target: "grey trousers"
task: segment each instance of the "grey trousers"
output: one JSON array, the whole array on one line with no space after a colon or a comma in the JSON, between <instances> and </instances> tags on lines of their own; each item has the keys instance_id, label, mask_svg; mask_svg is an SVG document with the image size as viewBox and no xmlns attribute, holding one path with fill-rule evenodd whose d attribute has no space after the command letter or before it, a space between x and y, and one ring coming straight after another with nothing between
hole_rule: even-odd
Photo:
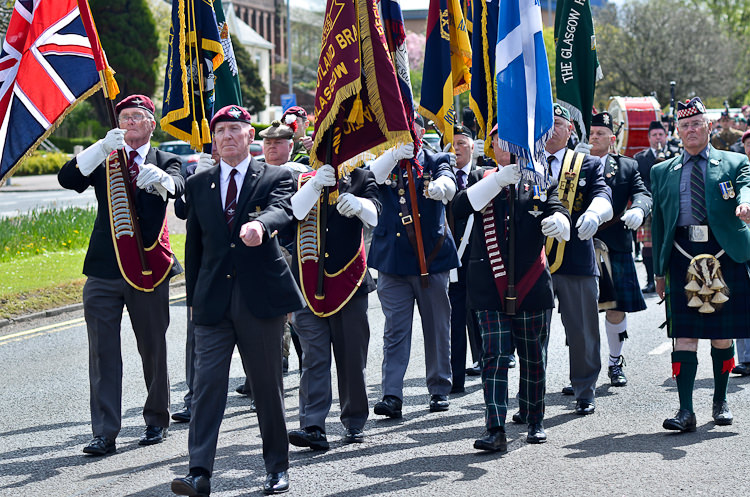
<instances>
[{"instance_id":1,"label":"grey trousers","mask_svg":"<svg viewBox=\"0 0 750 497\"><path fill-rule=\"evenodd\" d=\"M739 363L750 363L750 339L737 339L736 342L737 354Z\"/></svg>"},{"instance_id":2,"label":"grey trousers","mask_svg":"<svg viewBox=\"0 0 750 497\"><path fill-rule=\"evenodd\" d=\"M302 369L299 391L299 415L301 428L317 427L325 431L325 421L332 403L331 372L331 348L337 365L338 387L341 410L340 420L345 427L361 430L365 425L369 412L365 375L370 332L367 316L368 298L365 294L353 297L340 311L328 317L322 318L315 315L307 308L294 312L293 323L303 350Z\"/></svg>"},{"instance_id":3,"label":"grey trousers","mask_svg":"<svg viewBox=\"0 0 750 497\"><path fill-rule=\"evenodd\" d=\"M84 285L83 294L84 315L87 325L89 353L90 404L93 435L115 439L121 428L122 377L123 371L121 352L121 324L123 307L127 308L141 358L145 382L148 394L143 409L143 416L146 424L162 427L169 427L170 384L167 369L167 351L165 335L169 324L169 284L165 281L152 292L142 292L131 287L123 278L109 279L89 277Z\"/></svg>"},{"instance_id":4,"label":"grey trousers","mask_svg":"<svg viewBox=\"0 0 750 497\"><path fill-rule=\"evenodd\" d=\"M288 443L284 407L281 356L284 315L268 319L259 319L247 310L243 301L239 285L235 283L228 312L220 322L211 326L195 325L195 368L188 444L190 468L203 468L212 474L219 431L226 405L229 373L233 350L236 345L246 359L257 411L260 432L263 443L263 455L267 473L288 470Z\"/></svg>"},{"instance_id":5,"label":"grey trousers","mask_svg":"<svg viewBox=\"0 0 750 497\"><path fill-rule=\"evenodd\" d=\"M403 399L403 381L410 355L414 302L416 301L420 314L424 339L427 389L431 395L448 395L451 389L450 323L451 309L448 295L449 271L429 275L429 288L422 288L419 276L400 276L380 272L377 284L377 288L382 310L385 316L384 343L384 356L382 366L382 388L384 396L388 395Z\"/></svg>"},{"instance_id":6,"label":"grey trousers","mask_svg":"<svg viewBox=\"0 0 750 497\"><path fill-rule=\"evenodd\" d=\"M598 282L596 276L559 275L554 273L552 277L554 290L559 302L559 308L569 348L570 380L577 400L594 401L596 384L601 368L599 323L598 312Z\"/></svg>"}]
</instances>

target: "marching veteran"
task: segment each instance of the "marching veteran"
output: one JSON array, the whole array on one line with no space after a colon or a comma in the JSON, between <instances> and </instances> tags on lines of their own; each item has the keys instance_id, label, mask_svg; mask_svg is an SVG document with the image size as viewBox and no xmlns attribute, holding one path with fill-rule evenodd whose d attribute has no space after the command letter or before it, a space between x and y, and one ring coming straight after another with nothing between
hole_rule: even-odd
<instances>
[{"instance_id":1,"label":"marching veteran","mask_svg":"<svg viewBox=\"0 0 750 497\"><path fill-rule=\"evenodd\" d=\"M633 243L633 233L650 213L652 204L651 195L641 179L636 160L614 153L608 153L616 141L611 115L605 111L592 116L589 142L592 147L590 154L601 159L605 181L612 191L613 219L600 226L594 238L606 244L611 271L616 306L606 310L605 330L609 348L608 375L612 386L620 387L628 384L623 369L625 362L622 352L624 341L627 337L627 313L645 310L646 304L638 282L632 251Z\"/></svg>"},{"instance_id":2,"label":"marching veteran","mask_svg":"<svg viewBox=\"0 0 750 497\"><path fill-rule=\"evenodd\" d=\"M195 348L195 365L188 446L189 454L189 475L172 481L172 491L178 495L209 496L219 430L226 404L229 370L235 344L245 359L256 405L267 475L262 489L266 495L288 491L288 449L282 381L282 334L286 313L303 308L303 300L280 250L277 234L292 221L291 203L292 177L289 169L262 164L248 155L254 135L250 115L244 108L232 105L223 108L214 115L210 126L220 160L218 165L194 175L187 182L186 288L188 305L193 309Z\"/></svg>"},{"instance_id":3,"label":"marching veteran","mask_svg":"<svg viewBox=\"0 0 750 497\"><path fill-rule=\"evenodd\" d=\"M650 172L654 202L652 229L657 294L665 299L668 334L675 341L672 356L672 371L677 383L680 406L675 416L664 421L663 426L667 430L696 431L696 418L693 408L693 389L698 364L697 351L698 339L710 339L714 379L714 387L712 415L716 425L730 425L734 421L726 399L729 374L734 366L734 348L732 338L750 338L750 308L746 297L750 294L750 229L750 164L746 156L718 150L708 143L712 125L699 97L679 103L677 109L678 127L685 151L679 156L655 165Z\"/></svg>"},{"instance_id":4,"label":"marching veteran","mask_svg":"<svg viewBox=\"0 0 750 497\"><path fill-rule=\"evenodd\" d=\"M317 170L308 172L294 171L297 187L291 201L296 220L292 270L307 302L307 308L294 312L292 320L302 347L301 375L299 391L299 408L300 428L288 433L291 445L326 451L330 447L326 436L325 421L332 405L331 368L332 350L336 362L341 413L340 419L345 428L344 443L360 443L364 441L363 431L369 412L365 373L370 334L367 312L368 294L377 288L367 268L363 231L364 227L377 225L379 208L378 189L374 176L368 169L341 165L336 172L331 165L322 165ZM322 294L318 294L320 240L316 234L322 229L326 230L324 271ZM324 205L321 193L328 187L328 205ZM326 209L325 224L321 225L321 209ZM291 130L282 124L278 129L286 128L291 138Z\"/></svg>"},{"instance_id":5,"label":"marching veteran","mask_svg":"<svg viewBox=\"0 0 750 497\"><path fill-rule=\"evenodd\" d=\"M545 443L547 438L543 425L546 366L546 348L548 333L547 310L554 307L552 281L544 253L545 235L567 240L570 234L570 216L558 199L556 180L545 186L543 166L536 171L524 170L522 175L518 165L514 164L487 171L480 169L471 172L468 178L468 188L459 192L452 203L456 216L474 215L471 250L467 271L469 309L474 309L480 326L483 347L482 360L482 380L484 392L486 433L474 442L475 449L490 451L507 451L505 427L508 393L508 368L514 342L517 346L520 366L519 412L515 418L528 423L527 442L532 443ZM509 248L508 233L512 222L515 230L515 284L518 290L517 309L513 315L506 312L506 292L509 281L505 266L509 263ZM496 134L493 128L493 147L496 157L501 152ZM510 199L507 185L518 185L516 198ZM514 203L514 218L509 217L510 202Z\"/></svg>"},{"instance_id":6,"label":"marching veteran","mask_svg":"<svg viewBox=\"0 0 750 497\"><path fill-rule=\"evenodd\" d=\"M147 427L138 444L145 445L160 443L166 435L169 424L170 391L165 334L169 324L169 278L183 271L170 248L166 219L167 200L182 195L184 187L179 156L151 148L150 139L156 127L153 102L145 95L130 95L118 103L115 109L120 127L109 131L105 136L62 167L58 175L59 185L80 193L93 185L98 203L98 210L82 272L88 276L83 291L83 303L89 341L90 408L94 439L82 450L87 454L98 456L116 452L115 440L121 428L122 367L120 333L123 305L127 308L141 358L148 395L142 411ZM127 178L122 172L116 150L125 148ZM142 249L139 245L136 220L139 224Z\"/></svg>"}]
</instances>

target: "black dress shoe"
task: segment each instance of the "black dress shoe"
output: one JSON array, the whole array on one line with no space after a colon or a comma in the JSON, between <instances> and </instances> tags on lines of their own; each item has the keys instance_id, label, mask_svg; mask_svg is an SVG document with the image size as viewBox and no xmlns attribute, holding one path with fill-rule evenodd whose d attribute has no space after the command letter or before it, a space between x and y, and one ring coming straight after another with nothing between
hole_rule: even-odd
<instances>
[{"instance_id":1,"label":"black dress shoe","mask_svg":"<svg viewBox=\"0 0 750 497\"><path fill-rule=\"evenodd\" d=\"M343 442L347 444L356 443L360 443L364 442L364 432L360 429L352 428L348 428L343 438Z\"/></svg>"},{"instance_id":2,"label":"black dress shoe","mask_svg":"<svg viewBox=\"0 0 750 497\"><path fill-rule=\"evenodd\" d=\"M140 445L146 446L147 445L152 445L160 443L166 438L168 429L166 428L150 425L148 425L145 430L138 443Z\"/></svg>"},{"instance_id":3,"label":"black dress shoe","mask_svg":"<svg viewBox=\"0 0 750 497\"><path fill-rule=\"evenodd\" d=\"M515 355L511 355L509 359L508 366L508 368L515 368L517 364L516 360Z\"/></svg>"},{"instance_id":4,"label":"black dress shoe","mask_svg":"<svg viewBox=\"0 0 750 497\"><path fill-rule=\"evenodd\" d=\"M190 474L183 478L176 478L172 481L171 486L172 492L178 495L182 495L196 497L208 497L210 494L210 478L202 475L198 476L190 475Z\"/></svg>"},{"instance_id":5,"label":"black dress shoe","mask_svg":"<svg viewBox=\"0 0 750 497\"><path fill-rule=\"evenodd\" d=\"M576 400L575 413L578 415L589 415L595 413L595 405L593 401L581 400Z\"/></svg>"},{"instance_id":6,"label":"black dress shoe","mask_svg":"<svg viewBox=\"0 0 750 497\"><path fill-rule=\"evenodd\" d=\"M513 423L520 424L524 424L526 423L526 419L521 414L519 410L518 412L514 413L512 417L512 419Z\"/></svg>"},{"instance_id":7,"label":"black dress shoe","mask_svg":"<svg viewBox=\"0 0 750 497\"><path fill-rule=\"evenodd\" d=\"M437 412L448 411L450 403L447 395L431 395L429 403L429 408L430 412Z\"/></svg>"},{"instance_id":8,"label":"black dress shoe","mask_svg":"<svg viewBox=\"0 0 750 497\"><path fill-rule=\"evenodd\" d=\"M750 363L746 362L743 362L738 364L732 369L731 373L743 376L750 376Z\"/></svg>"},{"instance_id":9,"label":"black dress shoe","mask_svg":"<svg viewBox=\"0 0 750 497\"><path fill-rule=\"evenodd\" d=\"M713 408L712 413L714 421L716 425L723 426L732 425L733 421L733 416L730 410L726 401L720 402L713 402Z\"/></svg>"},{"instance_id":10,"label":"black dress shoe","mask_svg":"<svg viewBox=\"0 0 750 497\"><path fill-rule=\"evenodd\" d=\"M308 447L314 450L323 451L329 449L329 444L325 433L320 429L316 427L308 427L304 429L290 430L288 433L289 443L298 447Z\"/></svg>"},{"instance_id":11,"label":"black dress shoe","mask_svg":"<svg viewBox=\"0 0 750 497\"><path fill-rule=\"evenodd\" d=\"M617 364L608 367L608 375L610 379L611 385L617 387L622 387L627 385L627 379L622 369L625 364L624 358L621 356L619 356Z\"/></svg>"},{"instance_id":12,"label":"black dress shoe","mask_svg":"<svg viewBox=\"0 0 750 497\"><path fill-rule=\"evenodd\" d=\"M95 436L83 449L84 453L95 456L102 456L108 454L114 453L116 450L115 440L101 436Z\"/></svg>"},{"instance_id":13,"label":"black dress shoe","mask_svg":"<svg viewBox=\"0 0 750 497\"><path fill-rule=\"evenodd\" d=\"M500 429L497 429L485 432L485 434L474 442L474 448L479 450L495 452L503 452L507 451L507 442L506 433Z\"/></svg>"},{"instance_id":14,"label":"black dress shoe","mask_svg":"<svg viewBox=\"0 0 750 497\"><path fill-rule=\"evenodd\" d=\"M171 417L174 421L179 422L189 422L191 417L191 411L189 407L185 407L183 410L173 413Z\"/></svg>"},{"instance_id":15,"label":"black dress shoe","mask_svg":"<svg viewBox=\"0 0 750 497\"><path fill-rule=\"evenodd\" d=\"M641 289L642 293L655 293L655 283L653 282L649 282L646 286Z\"/></svg>"},{"instance_id":16,"label":"black dress shoe","mask_svg":"<svg viewBox=\"0 0 750 497\"><path fill-rule=\"evenodd\" d=\"M527 442L533 444L539 444L547 442L547 436L543 426L542 421L537 423L530 423L528 427Z\"/></svg>"},{"instance_id":17,"label":"black dress shoe","mask_svg":"<svg viewBox=\"0 0 750 497\"><path fill-rule=\"evenodd\" d=\"M663 429L685 432L695 432L697 424L695 414L685 409L679 409L673 418L666 419L663 423Z\"/></svg>"},{"instance_id":18,"label":"black dress shoe","mask_svg":"<svg viewBox=\"0 0 750 497\"><path fill-rule=\"evenodd\" d=\"M573 385L568 385L564 387L563 386L562 393L563 395L567 395L571 396L575 394L575 392L572 386Z\"/></svg>"},{"instance_id":19,"label":"black dress shoe","mask_svg":"<svg viewBox=\"0 0 750 497\"><path fill-rule=\"evenodd\" d=\"M460 387L454 385L451 389L450 392L450 394L456 394L463 393L465 392L465 388L464 386L460 386Z\"/></svg>"},{"instance_id":20,"label":"black dress shoe","mask_svg":"<svg viewBox=\"0 0 750 497\"><path fill-rule=\"evenodd\" d=\"M402 400L394 396L387 395L379 402L374 405L374 413L378 415L384 415L391 418L402 418Z\"/></svg>"},{"instance_id":21,"label":"black dress shoe","mask_svg":"<svg viewBox=\"0 0 750 497\"><path fill-rule=\"evenodd\" d=\"M475 362L470 368L466 368L465 373L468 376L477 376L481 375L481 367L479 363L480 362Z\"/></svg>"},{"instance_id":22,"label":"black dress shoe","mask_svg":"<svg viewBox=\"0 0 750 497\"><path fill-rule=\"evenodd\" d=\"M241 395L250 396L252 395L252 392L248 385L247 389L245 383L243 383L235 388L235 392Z\"/></svg>"},{"instance_id":23,"label":"black dress shoe","mask_svg":"<svg viewBox=\"0 0 750 497\"><path fill-rule=\"evenodd\" d=\"M275 473L268 473L263 488L263 492L267 495L283 493L287 492L289 489L289 485L288 472L286 471Z\"/></svg>"}]
</instances>

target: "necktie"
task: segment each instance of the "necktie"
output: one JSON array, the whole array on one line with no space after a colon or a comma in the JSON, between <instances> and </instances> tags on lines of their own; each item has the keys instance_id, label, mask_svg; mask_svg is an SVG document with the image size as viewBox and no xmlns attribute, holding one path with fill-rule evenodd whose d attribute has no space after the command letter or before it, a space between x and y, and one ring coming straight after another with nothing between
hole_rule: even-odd
<instances>
[{"instance_id":1,"label":"necktie","mask_svg":"<svg viewBox=\"0 0 750 497\"><path fill-rule=\"evenodd\" d=\"M548 167L548 174L553 177L555 176L553 170L552 165L555 159L555 155L550 155L547 157Z\"/></svg>"},{"instance_id":2,"label":"necktie","mask_svg":"<svg viewBox=\"0 0 750 497\"><path fill-rule=\"evenodd\" d=\"M139 166L135 160L139 153L135 150L133 150L129 153L129 157L127 163L127 167L129 172L131 185L134 191L136 187L136 182L139 172Z\"/></svg>"},{"instance_id":3,"label":"necktie","mask_svg":"<svg viewBox=\"0 0 750 497\"><path fill-rule=\"evenodd\" d=\"M690 160L692 163L692 167L690 184L691 200L691 210L696 224L704 224L707 216L705 204L705 187L703 174L698 164L699 156L692 156Z\"/></svg>"},{"instance_id":4,"label":"necktie","mask_svg":"<svg viewBox=\"0 0 750 497\"><path fill-rule=\"evenodd\" d=\"M233 167L230 173L225 202L224 214L230 234L233 230L237 199L237 186L235 176L237 172Z\"/></svg>"},{"instance_id":5,"label":"necktie","mask_svg":"<svg viewBox=\"0 0 750 497\"><path fill-rule=\"evenodd\" d=\"M466 174L463 170L459 169L456 173L456 177L458 189L460 191L465 189L467 184L466 179Z\"/></svg>"}]
</instances>

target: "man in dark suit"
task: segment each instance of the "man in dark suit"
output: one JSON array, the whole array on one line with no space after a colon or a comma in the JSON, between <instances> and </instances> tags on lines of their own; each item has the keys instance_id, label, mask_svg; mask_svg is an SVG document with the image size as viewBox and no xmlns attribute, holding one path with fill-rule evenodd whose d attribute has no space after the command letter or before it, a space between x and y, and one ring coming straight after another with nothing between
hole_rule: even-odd
<instances>
[{"instance_id":1,"label":"man in dark suit","mask_svg":"<svg viewBox=\"0 0 750 497\"><path fill-rule=\"evenodd\" d=\"M374 230L369 255L369 266L379 271L377 289L385 319L382 383L383 399L374 406L374 413L394 418L402 417L403 379L409 362L414 301L419 308L424 336L427 387L430 395L429 408L432 412L448 410L451 385L450 340L450 303L448 295L449 271L459 265L454 239L446 223L444 202L452 199L457 188L451 162L452 154L443 153L433 154L421 149L415 157L422 170L409 161L399 161L414 157L414 144L407 144L387 151L369 164L378 184L382 209L377 226ZM412 204L407 167L412 168L418 215ZM418 255L415 221L417 217L420 224L424 253ZM416 125L420 137L425 133L419 116ZM427 271L421 271L419 257L424 257Z\"/></svg>"},{"instance_id":2,"label":"man in dark suit","mask_svg":"<svg viewBox=\"0 0 750 497\"><path fill-rule=\"evenodd\" d=\"M187 183L186 289L188 306L192 306L196 355L189 439L189 475L172 481L172 491L179 495L209 495L218 435L226 403L230 363L235 344L246 358L257 410L267 474L263 489L266 495L288 491L288 444L284 411L282 376L282 338L285 315L304 306L302 298L281 252L276 235L292 220L291 208L292 178L288 169L264 165L249 157L249 148L254 136L249 113L238 106L228 106L217 112L211 122L211 129L221 161L217 166L192 176Z\"/></svg>"},{"instance_id":3,"label":"man in dark suit","mask_svg":"<svg viewBox=\"0 0 750 497\"><path fill-rule=\"evenodd\" d=\"M560 312L569 347L570 378L573 392L576 398L575 414L590 415L596 410L594 401L596 382L601 369L598 309L598 272L592 238L601 224L612 218L611 192L604 180L602 164L597 158L569 150L566 146L573 129L568 110L555 103L554 110L554 132L544 148L551 178L558 179L558 192L561 202L570 211L573 226L569 242L557 242L549 238L547 242L547 250L555 293L558 299Z\"/></svg>"},{"instance_id":4,"label":"man in dark suit","mask_svg":"<svg viewBox=\"0 0 750 497\"><path fill-rule=\"evenodd\" d=\"M480 325L483 346L482 377L486 410L485 417L486 433L474 442L475 449L490 451L504 451L508 448L505 427L508 392L508 370L513 344L517 344L520 366L519 412L512 417L515 422L528 423L527 442L536 444L546 442L547 438L543 425L546 376L546 349L549 326L545 313L554 306L552 281L544 254L545 236L552 236L561 241L570 237L570 216L558 199L556 181L545 182L545 169L541 167L536 171L523 170L523 179L518 165L499 166L497 171L478 170L469 175L469 187L456 195L453 207L457 216L474 215L472 247L467 269L469 307L475 310ZM514 207L513 228L515 232L515 282L518 290L516 311L514 315L507 314L505 291L509 282L505 268L509 260L509 205L512 200ZM500 155L499 141L493 129L493 146L496 157ZM517 196L510 201L507 185L516 185Z\"/></svg>"},{"instance_id":5,"label":"man in dark suit","mask_svg":"<svg viewBox=\"0 0 750 497\"><path fill-rule=\"evenodd\" d=\"M641 180L636 160L610 152L616 140L613 130L612 119L609 113L603 112L592 116L589 142L592 147L590 154L599 158L602 164L605 181L612 191L612 201L614 216L612 220L600 226L595 237L606 245L616 301L616 307L606 310L605 328L609 349L608 374L612 386L621 387L628 383L623 371L625 363L622 353L624 341L627 337L627 323L626 312L635 312L647 309L638 281L632 251L633 242L632 232L640 226L651 211L652 197Z\"/></svg>"},{"instance_id":6,"label":"man in dark suit","mask_svg":"<svg viewBox=\"0 0 750 497\"><path fill-rule=\"evenodd\" d=\"M697 351L699 339L710 339L714 381L712 416L716 425L732 425L733 417L727 403L727 391L729 375L735 364L733 338L750 338L750 310L747 299L750 294L750 229L750 163L745 155L717 150L708 142L712 126L700 97L696 97L686 102L679 102L677 108L678 128L684 144L682 155L658 164L650 171L654 201L652 229L657 293L665 300L668 336L675 340L672 355L672 372L676 380L680 407L676 414L663 422L664 429L685 432L696 431L696 418L693 408L693 388L698 365Z\"/></svg>"},{"instance_id":7,"label":"man in dark suit","mask_svg":"<svg viewBox=\"0 0 750 497\"><path fill-rule=\"evenodd\" d=\"M169 324L169 278L183 271L170 249L166 221L167 198L182 196L184 181L180 174L180 160L178 156L151 148L149 140L156 126L153 102L144 95L130 95L117 104L116 109L120 128L110 130L105 136L62 167L58 175L60 186L80 192L93 185L98 202L98 211L82 272L88 276L83 292L84 312L89 340L89 368L93 440L83 449L86 454L98 456L116 452L115 440L121 427L122 366L120 340L120 328L123 306L127 307L141 357L148 394L143 412L147 427L138 444L151 445L162 441L169 425L169 382L167 367L165 334ZM152 278L145 276L135 244L133 215L125 198L131 196L139 223L146 258L151 264ZM123 178L115 151L124 148L129 178Z\"/></svg>"}]
</instances>

